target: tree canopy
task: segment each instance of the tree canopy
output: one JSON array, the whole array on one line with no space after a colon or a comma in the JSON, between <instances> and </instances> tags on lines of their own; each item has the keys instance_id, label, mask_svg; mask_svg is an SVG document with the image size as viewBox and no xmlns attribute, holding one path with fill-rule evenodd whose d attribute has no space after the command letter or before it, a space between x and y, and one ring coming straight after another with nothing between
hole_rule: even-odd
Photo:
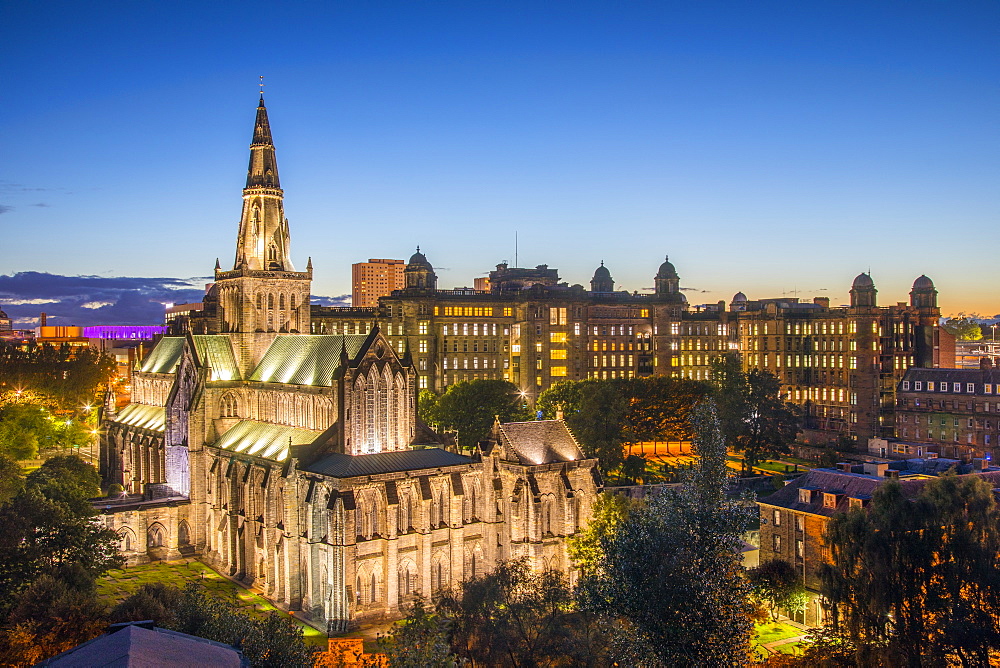
<instances>
[{"instance_id":1,"label":"tree canopy","mask_svg":"<svg viewBox=\"0 0 1000 668\"><path fill-rule=\"evenodd\" d=\"M862 665L936 666L951 663L990 666L990 653L1000 649L1000 515L990 484L977 476L946 475L927 482L914 500L907 497L901 484L891 480L878 488L867 510L857 509L830 521L826 538L833 562L822 570L823 593L830 602L834 634L855 653L852 659Z\"/></svg>"},{"instance_id":2,"label":"tree canopy","mask_svg":"<svg viewBox=\"0 0 1000 668\"><path fill-rule=\"evenodd\" d=\"M620 664L687 666L745 665L749 653L753 608L749 600L749 586L741 570L741 537L750 520L749 504L727 498L729 472L726 461L726 449L712 402L706 401L696 407L692 419L695 432L694 449L699 456L697 467L678 488L664 490L641 507L632 510L601 542L602 553L592 574L585 573L581 580L584 606L614 621L617 659Z\"/></svg>"},{"instance_id":3,"label":"tree canopy","mask_svg":"<svg viewBox=\"0 0 1000 668\"><path fill-rule=\"evenodd\" d=\"M752 467L768 456L787 454L799 430L798 410L794 405L783 401L780 394L780 384L776 376L766 371L756 368L744 373L737 355L727 354L713 361L712 366L713 395L716 403L723 436L728 446L743 453L746 465Z\"/></svg>"},{"instance_id":4,"label":"tree canopy","mask_svg":"<svg viewBox=\"0 0 1000 668\"><path fill-rule=\"evenodd\" d=\"M65 409L75 409L84 404L92 404L96 401L98 389L112 380L115 372L115 363L109 356L89 347L79 347L43 345L33 345L24 350L18 345L0 343L0 391L30 391L45 397L46 401Z\"/></svg>"},{"instance_id":5,"label":"tree canopy","mask_svg":"<svg viewBox=\"0 0 1000 668\"><path fill-rule=\"evenodd\" d=\"M960 316L951 318L942 323L942 327L961 341L978 341L982 339L982 328L979 322L972 317L961 314Z\"/></svg>"},{"instance_id":6,"label":"tree canopy","mask_svg":"<svg viewBox=\"0 0 1000 668\"><path fill-rule=\"evenodd\" d=\"M505 380L473 380L459 382L448 387L447 391L439 397L429 413L431 422L458 433L458 442L461 447L474 447L478 442L487 438L497 417L502 422L513 422L529 420L534 416L526 407L518 387Z\"/></svg>"}]
</instances>

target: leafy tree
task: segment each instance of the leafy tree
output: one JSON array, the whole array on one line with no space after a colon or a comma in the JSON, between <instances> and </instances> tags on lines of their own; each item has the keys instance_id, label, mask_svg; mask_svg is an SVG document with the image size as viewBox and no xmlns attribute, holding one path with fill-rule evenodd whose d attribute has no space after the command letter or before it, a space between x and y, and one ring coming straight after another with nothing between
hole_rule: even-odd
<instances>
[{"instance_id":1,"label":"leafy tree","mask_svg":"<svg viewBox=\"0 0 1000 668\"><path fill-rule=\"evenodd\" d=\"M959 317L954 317L949 319L942 324L942 327L959 340L964 341L978 341L982 339L982 329L980 323L972 317L960 313Z\"/></svg>"},{"instance_id":2,"label":"leafy tree","mask_svg":"<svg viewBox=\"0 0 1000 668\"><path fill-rule=\"evenodd\" d=\"M646 466L647 462L644 456L638 455L629 455L625 460L621 468L621 476L634 484L643 479L646 475Z\"/></svg>"},{"instance_id":3,"label":"leafy tree","mask_svg":"<svg viewBox=\"0 0 1000 668\"><path fill-rule=\"evenodd\" d=\"M579 412L583 396L593 388L599 381L589 379L578 381L558 381L539 394L536 404L536 409L541 410L546 419L555 419L558 411L562 411L565 419Z\"/></svg>"},{"instance_id":4,"label":"leafy tree","mask_svg":"<svg viewBox=\"0 0 1000 668\"><path fill-rule=\"evenodd\" d=\"M598 496L593 505L591 519L583 530L567 538L568 553L575 566L585 574L595 574L603 553L603 545L609 541L622 523L634 509L643 503L623 495L605 493Z\"/></svg>"},{"instance_id":5,"label":"leafy tree","mask_svg":"<svg viewBox=\"0 0 1000 668\"><path fill-rule=\"evenodd\" d=\"M65 345L57 347L47 344L23 349L18 345L0 343L0 378L5 388L32 391L45 397L62 408L76 410L82 405L95 403L99 389L113 381L115 370L115 361L103 353L88 347L75 348Z\"/></svg>"},{"instance_id":6,"label":"leafy tree","mask_svg":"<svg viewBox=\"0 0 1000 668\"><path fill-rule=\"evenodd\" d=\"M773 621L777 621L779 609L790 611L802 609L807 601L807 591L796 569L787 561L780 559L773 559L750 569L747 574L755 598L765 607L770 610Z\"/></svg>"},{"instance_id":7,"label":"leafy tree","mask_svg":"<svg viewBox=\"0 0 1000 668\"><path fill-rule=\"evenodd\" d=\"M503 562L491 573L465 582L459 594L442 596L437 609L452 620L452 650L458 657L472 661L474 665L507 666L582 665L606 665L604 636L592 615L574 610L573 598L564 575L560 571L549 570L539 573L532 572L526 560Z\"/></svg>"},{"instance_id":8,"label":"leafy tree","mask_svg":"<svg viewBox=\"0 0 1000 668\"><path fill-rule=\"evenodd\" d=\"M69 564L76 564L95 577L124 562L118 552L118 536L112 531L104 528L92 519L96 512L87 499L96 491L97 473L76 456L53 458L28 476L21 491L8 503L0 507L0 560L4 567L0 569L0 612L11 605L15 596L42 575Z\"/></svg>"},{"instance_id":9,"label":"leafy tree","mask_svg":"<svg viewBox=\"0 0 1000 668\"><path fill-rule=\"evenodd\" d=\"M0 507L9 502L20 493L24 485L24 480L21 474L21 467L12 459L0 454Z\"/></svg>"},{"instance_id":10,"label":"leafy tree","mask_svg":"<svg viewBox=\"0 0 1000 668\"><path fill-rule=\"evenodd\" d=\"M647 378L637 378L619 382L629 397L629 409L626 424L625 438L629 442L690 440L692 436L690 417L692 408L707 396L709 388L705 383L686 379L677 379L664 376L654 376Z\"/></svg>"},{"instance_id":11,"label":"leafy tree","mask_svg":"<svg viewBox=\"0 0 1000 668\"><path fill-rule=\"evenodd\" d=\"M914 500L907 497L898 481L888 481L876 491L868 510L857 509L830 521L826 538L833 562L822 570L823 593L830 601L835 634L855 650L854 660L866 666L878 662L894 665L989 665L991 652L1000 649L1000 572L997 561L1000 550L1000 514L989 483L977 476L946 475L927 482Z\"/></svg>"},{"instance_id":12,"label":"leafy tree","mask_svg":"<svg viewBox=\"0 0 1000 668\"><path fill-rule=\"evenodd\" d=\"M431 390L427 389L421 389L418 395L418 416L421 421L428 425L434 424L437 418L436 413L439 398L437 394Z\"/></svg>"},{"instance_id":13,"label":"leafy tree","mask_svg":"<svg viewBox=\"0 0 1000 668\"><path fill-rule=\"evenodd\" d=\"M748 373L743 373L739 360L735 355L728 354L712 362L712 374L715 400L724 438L729 447L744 453L745 466L752 467L768 456L787 453L798 432L798 415L796 406L781 401L779 380L772 373L758 369L751 369Z\"/></svg>"},{"instance_id":14,"label":"leafy tree","mask_svg":"<svg viewBox=\"0 0 1000 668\"><path fill-rule=\"evenodd\" d=\"M629 397L622 392L618 383L603 381L592 384L582 396L578 412L568 416L566 422L580 443L585 454L598 459L602 470L606 472L616 469L624 462L624 453L623 444L625 440L624 428L629 405Z\"/></svg>"},{"instance_id":15,"label":"leafy tree","mask_svg":"<svg viewBox=\"0 0 1000 668\"><path fill-rule=\"evenodd\" d=\"M616 660L621 664L685 666L733 666L747 663L754 608L749 599L749 585L743 575L741 561L741 537L751 518L748 503L727 499L728 475L725 446L713 404L709 400L697 406L692 417L698 466L677 489L667 489L633 511L602 544L603 553L593 575L587 574L580 580L584 605L612 620L616 632Z\"/></svg>"},{"instance_id":16,"label":"leafy tree","mask_svg":"<svg viewBox=\"0 0 1000 668\"><path fill-rule=\"evenodd\" d=\"M149 583L143 585L134 593L123 600L110 611L109 618L112 623L120 623L134 621L153 620L157 626L168 628L175 627L178 622L176 612L182 597L182 589L162 583Z\"/></svg>"},{"instance_id":17,"label":"leafy tree","mask_svg":"<svg viewBox=\"0 0 1000 668\"><path fill-rule=\"evenodd\" d=\"M507 381L499 380L473 380L460 382L448 387L447 391L440 397L433 413L436 423L458 432L458 442L461 447L474 447L478 442L487 438L497 417L503 422L511 422L529 420L533 414L523 406L523 399L517 386Z\"/></svg>"},{"instance_id":18,"label":"leafy tree","mask_svg":"<svg viewBox=\"0 0 1000 668\"><path fill-rule=\"evenodd\" d=\"M256 619L238 610L232 602L208 595L204 587L197 583L190 583L184 590L176 610L177 624L175 630L239 647L254 668L313 667L316 649L306 645L302 635L302 629L293 622L272 612L263 619Z\"/></svg>"},{"instance_id":19,"label":"leafy tree","mask_svg":"<svg viewBox=\"0 0 1000 668\"><path fill-rule=\"evenodd\" d=\"M446 617L436 613L418 598L414 603L404 618L394 626L388 635L379 638L380 649L384 652L393 668L448 668L459 665L457 659L452 653L449 640L451 623Z\"/></svg>"},{"instance_id":20,"label":"leafy tree","mask_svg":"<svg viewBox=\"0 0 1000 668\"><path fill-rule=\"evenodd\" d=\"M85 423L81 420L55 419L49 411L39 404L17 403L8 403L0 407L0 452L14 459L34 459L42 448L65 448L89 443L90 435Z\"/></svg>"}]
</instances>

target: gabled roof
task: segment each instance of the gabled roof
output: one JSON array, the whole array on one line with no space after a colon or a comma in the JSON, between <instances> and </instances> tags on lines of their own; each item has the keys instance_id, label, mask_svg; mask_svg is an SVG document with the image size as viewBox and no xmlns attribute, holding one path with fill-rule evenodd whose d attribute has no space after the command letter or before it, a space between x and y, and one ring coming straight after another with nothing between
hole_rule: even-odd
<instances>
[{"instance_id":1,"label":"gabled roof","mask_svg":"<svg viewBox=\"0 0 1000 668\"><path fill-rule=\"evenodd\" d=\"M339 453L329 454L303 469L307 471L337 478L345 478L415 470L438 468L472 463L472 458L435 448L425 448L417 450L404 450L361 455L351 455Z\"/></svg>"},{"instance_id":2,"label":"gabled roof","mask_svg":"<svg viewBox=\"0 0 1000 668\"><path fill-rule=\"evenodd\" d=\"M849 510L849 498L861 499L870 498L874 493L889 478L819 469L814 469L766 497L759 499L759 503L817 515L822 515L830 517ZM818 495L815 502L804 503L799 500L799 489L805 489L841 495L834 508L824 507L822 498ZM919 479L899 479L904 495L909 498L915 498L923 487L931 478L924 477ZM972 475L980 475L995 488L1000 486L1000 471Z\"/></svg>"},{"instance_id":3,"label":"gabled roof","mask_svg":"<svg viewBox=\"0 0 1000 668\"><path fill-rule=\"evenodd\" d=\"M346 352L347 359L355 359L369 335L294 335L278 335L271 344L261 360L249 377L251 381L327 387L332 386L334 377L341 364L341 352Z\"/></svg>"},{"instance_id":4,"label":"gabled roof","mask_svg":"<svg viewBox=\"0 0 1000 668\"><path fill-rule=\"evenodd\" d=\"M499 426L502 442L514 455L521 464L532 465L581 460L585 458L575 439L562 420L504 423Z\"/></svg>"},{"instance_id":5,"label":"gabled roof","mask_svg":"<svg viewBox=\"0 0 1000 668\"><path fill-rule=\"evenodd\" d=\"M154 347L144 360L139 365L139 371L149 373L173 373L178 365L184 342L184 337L163 337Z\"/></svg>"},{"instance_id":6,"label":"gabled roof","mask_svg":"<svg viewBox=\"0 0 1000 668\"><path fill-rule=\"evenodd\" d=\"M212 445L227 451L280 461L287 460L289 453L289 445L303 445L310 444L321 434L318 432L267 423L246 420L239 422L228 430Z\"/></svg>"},{"instance_id":7,"label":"gabled roof","mask_svg":"<svg viewBox=\"0 0 1000 668\"><path fill-rule=\"evenodd\" d=\"M162 407L133 403L126 406L117 416L113 421L114 423L142 428L160 432L165 431L165 409Z\"/></svg>"},{"instance_id":8,"label":"gabled roof","mask_svg":"<svg viewBox=\"0 0 1000 668\"><path fill-rule=\"evenodd\" d=\"M213 374L209 380L240 380L239 370L234 357L231 340L228 336L220 335L191 335L200 363L210 366Z\"/></svg>"},{"instance_id":9,"label":"gabled roof","mask_svg":"<svg viewBox=\"0 0 1000 668\"><path fill-rule=\"evenodd\" d=\"M145 628L150 622L141 622L117 628L113 627L109 633L97 637L38 664L42 666L58 666L64 668L112 666L121 668L147 666L177 667L208 666L223 668L238 668L249 665L241 653L232 646L206 639L157 627Z\"/></svg>"}]
</instances>

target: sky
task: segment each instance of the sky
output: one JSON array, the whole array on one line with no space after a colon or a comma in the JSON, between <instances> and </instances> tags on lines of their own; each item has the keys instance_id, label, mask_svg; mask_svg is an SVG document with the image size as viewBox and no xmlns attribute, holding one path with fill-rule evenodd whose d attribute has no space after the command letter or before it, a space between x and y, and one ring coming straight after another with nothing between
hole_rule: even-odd
<instances>
[{"instance_id":1,"label":"sky","mask_svg":"<svg viewBox=\"0 0 1000 668\"><path fill-rule=\"evenodd\" d=\"M65 324L152 322L164 302L197 298L218 259L232 266L260 74L264 82L297 267L314 258L314 293L330 304L350 290L350 264L373 258L408 258L418 244L434 265L442 288L468 286L501 262L556 267L564 281L586 285L603 260L621 290L647 290L664 255L670 255L692 305L728 300L739 290L752 298L825 296L845 304L853 277L870 269L883 304L905 301L914 278L925 273L935 281L944 313L1000 314L1000 262L1000 2L454 2L26 3L0 0L0 306L23 322L45 309Z\"/></svg>"}]
</instances>

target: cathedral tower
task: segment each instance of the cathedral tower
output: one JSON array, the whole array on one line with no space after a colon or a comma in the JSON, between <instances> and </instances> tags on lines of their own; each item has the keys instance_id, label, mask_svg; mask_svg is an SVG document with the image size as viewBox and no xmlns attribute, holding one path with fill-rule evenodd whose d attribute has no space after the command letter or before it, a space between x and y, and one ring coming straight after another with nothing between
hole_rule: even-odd
<instances>
[{"instance_id":1,"label":"cathedral tower","mask_svg":"<svg viewBox=\"0 0 1000 668\"><path fill-rule=\"evenodd\" d=\"M218 299L216 332L238 334L234 341L242 370L247 370L257 362L276 333L308 333L310 325L309 305L312 271L311 259L305 272L296 272L291 262L289 226L283 210L283 192L280 187L275 150L262 93L257 110L246 183L243 193L243 208L239 229L233 270L225 271L216 266L215 276Z\"/></svg>"}]
</instances>

